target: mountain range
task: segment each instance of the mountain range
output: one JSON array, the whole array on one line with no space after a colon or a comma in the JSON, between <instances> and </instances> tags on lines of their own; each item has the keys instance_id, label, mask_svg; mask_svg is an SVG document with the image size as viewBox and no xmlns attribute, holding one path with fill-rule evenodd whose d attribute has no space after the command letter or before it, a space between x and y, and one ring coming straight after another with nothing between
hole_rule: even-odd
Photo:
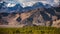
<instances>
[{"instance_id":1,"label":"mountain range","mask_svg":"<svg viewBox=\"0 0 60 34\"><path fill-rule=\"evenodd\" d=\"M60 7L54 7L49 4L45 4L45 5L42 3L41 2L37 2L37 3L33 4L33 6L27 6L27 7L23 7L18 3L18 4L16 4L15 6L12 7L8 7L6 6L7 4L6 2L0 3L0 25L12 25L12 26L17 26L18 27L17 25L19 25L22 26L23 25L23 26L37 26L40 25L40 26L51 26L51 27L60 27ZM9 4L9 3L8 4ZM10 5L11 6L11 5Z\"/></svg>"},{"instance_id":2,"label":"mountain range","mask_svg":"<svg viewBox=\"0 0 60 34\"><path fill-rule=\"evenodd\" d=\"M42 8L43 6L44 8L51 8L52 6L48 4L45 4L45 5L42 3L41 2L38 2L34 4L31 6L22 7L22 5L18 3L16 4L15 3L7 3L7 2L2 2L2 3L0 3L0 14L1 12L7 12L7 13L16 12L16 11L21 13L21 12L25 12L26 11L32 10L36 8ZM26 10L24 11L24 10ZM20 12L20 11L22 11Z\"/></svg>"}]
</instances>

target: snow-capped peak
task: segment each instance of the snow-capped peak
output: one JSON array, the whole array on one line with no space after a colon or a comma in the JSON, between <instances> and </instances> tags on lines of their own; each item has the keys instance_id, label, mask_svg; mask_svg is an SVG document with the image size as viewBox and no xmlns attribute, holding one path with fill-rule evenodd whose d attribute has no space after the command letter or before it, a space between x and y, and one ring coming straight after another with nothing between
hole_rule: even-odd
<instances>
[{"instance_id":1,"label":"snow-capped peak","mask_svg":"<svg viewBox=\"0 0 60 34\"><path fill-rule=\"evenodd\" d=\"M23 8L28 6L32 6L36 3L38 2L42 2L44 4L45 3L46 5L46 2L42 1L44 2L40 1L32 1L28 2L25 2L21 3Z\"/></svg>"},{"instance_id":2,"label":"snow-capped peak","mask_svg":"<svg viewBox=\"0 0 60 34\"><path fill-rule=\"evenodd\" d=\"M23 8L29 6L33 6L33 4L37 3L35 2L34 2L30 1L32 2L27 2L21 3Z\"/></svg>"},{"instance_id":3,"label":"snow-capped peak","mask_svg":"<svg viewBox=\"0 0 60 34\"><path fill-rule=\"evenodd\" d=\"M5 6L9 7L13 7L17 4L9 3Z\"/></svg>"},{"instance_id":4,"label":"snow-capped peak","mask_svg":"<svg viewBox=\"0 0 60 34\"><path fill-rule=\"evenodd\" d=\"M8 7L13 7L14 6L18 3L20 3L20 4L23 8L29 6L34 6L32 5L38 2L42 2L45 6L45 4L50 4L52 6L59 5L58 1L59 3L59 0L53 0L55 1L50 0L42 1L34 1L30 0L32 1L25 0L27 1L23 0L22 1L20 0L16 1L18 0L10 0L6 1L8 0L4 1L8 3L7 6ZM52 2L51 3L51 1L52 1Z\"/></svg>"}]
</instances>

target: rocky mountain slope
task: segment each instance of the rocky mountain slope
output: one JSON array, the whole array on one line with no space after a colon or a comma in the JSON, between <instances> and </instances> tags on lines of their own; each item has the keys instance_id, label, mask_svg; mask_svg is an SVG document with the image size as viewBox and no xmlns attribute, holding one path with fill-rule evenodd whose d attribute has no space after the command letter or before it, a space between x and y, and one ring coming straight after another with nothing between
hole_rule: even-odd
<instances>
[{"instance_id":1,"label":"rocky mountain slope","mask_svg":"<svg viewBox=\"0 0 60 34\"><path fill-rule=\"evenodd\" d=\"M44 26L49 26L56 27L60 27L60 7L53 7L49 5L46 5L46 7L41 3L37 2L39 3L34 4L32 9L32 7L21 8L23 9L23 12L19 11L20 12L14 11L16 12L8 13L4 12L0 13L0 25L16 25L14 26L18 25L31 26L36 26L34 25L39 26L37 25ZM30 11L30 9L31 9L31 10Z\"/></svg>"},{"instance_id":2,"label":"rocky mountain slope","mask_svg":"<svg viewBox=\"0 0 60 34\"><path fill-rule=\"evenodd\" d=\"M35 25L48 26L60 27L60 11L59 13L60 10L57 9L60 9L59 7L55 7L57 8L51 8L47 9L43 8L37 8L28 12L20 13L0 13L0 25L20 25L31 26Z\"/></svg>"}]
</instances>

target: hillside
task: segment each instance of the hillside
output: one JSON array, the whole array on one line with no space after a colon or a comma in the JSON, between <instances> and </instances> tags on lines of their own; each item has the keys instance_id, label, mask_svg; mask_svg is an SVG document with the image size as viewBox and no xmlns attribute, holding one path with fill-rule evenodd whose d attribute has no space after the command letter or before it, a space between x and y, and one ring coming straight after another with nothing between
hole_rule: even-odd
<instances>
[{"instance_id":1,"label":"hillside","mask_svg":"<svg viewBox=\"0 0 60 34\"><path fill-rule=\"evenodd\" d=\"M34 26L32 25L41 26L47 26L56 27L60 27L60 7L59 6L55 7L54 7L49 4L45 4L45 5L41 2L37 2L31 6L23 7L22 8L21 4L17 3L18 4L14 3L2 2L0 4L0 27L6 27L4 26L9 27L15 27L16 26L17 27L22 26L20 27L27 26Z\"/></svg>"},{"instance_id":2,"label":"hillside","mask_svg":"<svg viewBox=\"0 0 60 34\"><path fill-rule=\"evenodd\" d=\"M59 11L60 8L59 7L53 8L55 7L49 8L47 9L43 7L44 8L38 8L31 10L21 13L0 13L0 25L18 25L31 26L36 25L47 26L60 27L60 9Z\"/></svg>"}]
</instances>

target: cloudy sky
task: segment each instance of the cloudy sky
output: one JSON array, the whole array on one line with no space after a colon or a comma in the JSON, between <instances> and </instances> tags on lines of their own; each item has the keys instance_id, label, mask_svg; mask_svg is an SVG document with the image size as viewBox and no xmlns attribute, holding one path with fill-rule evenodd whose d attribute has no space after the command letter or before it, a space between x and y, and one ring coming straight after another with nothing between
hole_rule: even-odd
<instances>
[{"instance_id":1,"label":"cloudy sky","mask_svg":"<svg viewBox=\"0 0 60 34\"><path fill-rule=\"evenodd\" d=\"M35 1L44 1L53 2L55 0L9 0L11 1L23 2ZM8 1L8 0L4 0L7 1ZM59 0L57 0L57 1L58 1Z\"/></svg>"},{"instance_id":2,"label":"cloudy sky","mask_svg":"<svg viewBox=\"0 0 60 34\"><path fill-rule=\"evenodd\" d=\"M20 2L24 2L35 1L48 1L46 0L9 0L10 1ZM4 0L4 1L8 1L8 0ZM50 1L51 1L52 0L50 0Z\"/></svg>"}]
</instances>

